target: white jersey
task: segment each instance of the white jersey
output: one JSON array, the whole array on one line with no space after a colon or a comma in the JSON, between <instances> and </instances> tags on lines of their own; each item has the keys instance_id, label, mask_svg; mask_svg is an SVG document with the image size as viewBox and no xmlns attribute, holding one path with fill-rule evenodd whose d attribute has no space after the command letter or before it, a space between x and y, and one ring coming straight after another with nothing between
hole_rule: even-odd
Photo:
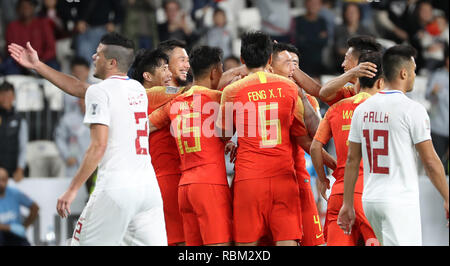
<instances>
[{"instance_id":1,"label":"white jersey","mask_svg":"<svg viewBox=\"0 0 450 266\"><path fill-rule=\"evenodd\" d=\"M405 96L403 92L396 90L386 90L376 94L357 107L354 112L348 140L357 143L361 143L364 166L364 184L363 201L378 202L390 202L419 204L419 187L417 167L417 158L414 145L431 139L429 117L424 107Z\"/></svg>"},{"instance_id":2,"label":"white jersey","mask_svg":"<svg viewBox=\"0 0 450 266\"><path fill-rule=\"evenodd\" d=\"M113 76L105 80L88 88L85 98L86 108L84 123L89 124L101 124L109 126L108 135L108 140L105 153L99 165L96 186L96 190L134 186L139 186L155 182L156 178L151 162L148 146L148 116L147 111L148 101L144 87L138 82L127 77Z\"/></svg>"}]
</instances>

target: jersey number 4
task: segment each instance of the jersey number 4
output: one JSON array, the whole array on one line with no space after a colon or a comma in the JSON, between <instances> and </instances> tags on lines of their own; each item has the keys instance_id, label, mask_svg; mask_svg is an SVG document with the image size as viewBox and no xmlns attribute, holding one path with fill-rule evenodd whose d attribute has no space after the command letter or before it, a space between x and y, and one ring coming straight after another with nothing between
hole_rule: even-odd
<instances>
[{"instance_id":1,"label":"jersey number 4","mask_svg":"<svg viewBox=\"0 0 450 266\"><path fill-rule=\"evenodd\" d=\"M140 142L140 138L146 138L147 141L148 135L148 127L147 120L145 120L145 127L142 131L142 129L138 129L137 132L137 136L135 140L135 144L136 152L137 155L147 155L148 153L147 148L145 148L141 147ZM136 125L137 123L138 127L141 123L140 124L140 119L145 119L146 117L146 113L144 112L138 112L134 113Z\"/></svg>"},{"instance_id":2,"label":"jersey number 4","mask_svg":"<svg viewBox=\"0 0 450 266\"><path fill-rule=\"evenodd\" d=\"M370 168L370 172L376 174L389 174L389 167L380 167L378 164L378 156L388 156L389 152L388 145L389 135L389 131L385 130L373 130L373 142L378 142L382 137L383 141L383 149L378 149L372 148L371 145L370 133L368 129L363 130L363 135L365 139L368 158Z\"/></svg>"}]
</instances>

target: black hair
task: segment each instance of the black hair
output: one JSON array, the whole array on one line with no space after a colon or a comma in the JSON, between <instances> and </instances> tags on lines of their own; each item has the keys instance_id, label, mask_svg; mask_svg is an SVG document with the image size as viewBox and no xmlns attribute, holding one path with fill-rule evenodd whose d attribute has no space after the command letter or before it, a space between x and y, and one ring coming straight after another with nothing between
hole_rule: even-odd
<instances>
[{"instance_id":1,"label":"black hair","mask_svg":"<svg viewBox=\"0 0 450 266\"><path fill-rule=\"evenodd\" d=\"M14 93L14 88L13 84L10 83L5 80L1 85L0 83L0 92L2 92L13 91Z\"/></svg>"},{"instance_id":2,"label":"black hair","mask_svg":"<svg viewBox=\"0 0 450 266\"><path fill-rule=\"evenodd\" d=\"M376 65L377 71L376 73L375 71L375 76L371 78L367 77L361 77L359 78L359 82L361 86L361 88L372 88L377 80L383 75L382 60L382 54L379 52L366 52L368 53L364 53L359 57L359 61L358 63L366 62L370 62Z\"/></svg>"},{"instance_id":3,"label":"black hair","mask_svg":"<svg viewBox=\"0 0 450 266\"><path fill-rule=\"evenodd\" d=\"M345 18L345 13L346 13L348 8L353 5L354 6L356 6L359 12L359 21L363 20L362 19L362 11L361 7L358 3L354 2L345 2L342 9L342 14L343 24L346 25L347 23L346 16Z\"/></svg>"},{"instance_id":4,"label":"black hair","mask_svg":"<svg viewBox=\"0 0 450 266\"><path fill-rule=\"evenodd\" d=\"M416 56L417 52L416 49L411 46L407 45L396 45L386 50L382 57L384 74L388 82L392 82L397 78L398 74L401 69L406 63L411 62L411 58Z\"/></svg>"},{"instance_id":5,"label":"black hair","mask_svg":"<svg viewBox=\"0 0 450 266\"><path fill-rule=\"evenodd\" d=\"M162 42L158 45L158 49L159 49L163 52L169 56L170 56L170 54L176 47L186 49L186 44L184 41L172 39L173 40L167 40Z\"/></svg>"},{"instance_id":6,"label":"black hair","mask_svg":"<svg viewBox=\"0 0 450 266\"><path fill-rule=\"evenodd\" d=\"M38 5L38 4L37 0L20 0L18 1L17 1L16 5L16 9L18 9L23 2L27 2L34 6L35 7L39 6Z\"/></svg>"},{"instance_id":7,"label":"black hair","mask_svg":"<svg viewBox=\"0 0 450 266\"><path fill-rule=\"evenodd\" d=\"M76 56L72 58L70 62L70 67L73 68L75 66L80 65L84 66L88 68L90 67L90 65L88 61L82 57L78 56Z\"/></svg>"},{"instance_id":8,"label":"black hair","mask_svg":"<svg viewBox=\"0 0 450 266\"><path fill-rule=\"evenodd\" d=\"M163 9L167 9L166 8L169 3L173 3L177 4L178 8L180 8L180 3L176 0L164 0L162 4Z\"/></svg>"},{"instance_id":9,"label":"black hair","mask_svg":"<svg viewBox=\"0 0 450 266\"><path fill-rule=\"evenodd\" d=\"M104 44L105 45L115 45L134 50L134 42L131 40L115 32L111 32L113 33L108 33L102 36L100 43Z\"/></svg>"},{"instance_id":10,"label":"black hair","mask_svg":"<svg viewBox=\"0 0 450 266\"><path fill-rule=\"evenodd\" d=\"M213 16L214 16L218 13L224 13L222 14L226 15L225 11L221 8L217 7L215 9L214 7Z\"/></svg>"},{"instance_id":11,"label":"black hair","mask_svg":"<svg viewBox=\"0 0 450 266\"><path fill-rule=\"evenodd\" d=\"M115 59L117 62L117 68L122 72L126 73L128 70L134 59L134 42L131 40L117 33L113 32L114 33L108 33L102 36L100 43L107 46L104 52L105 58L110 59Z\"/></svg>"},{"instance_id":12,"label":"black hair","mask_svg":"<svg viewBox=\"0 0 450 266\"><path fill-rule=\"evenodd\" d=\"M144 82L143 73L145 72L149 72L154 75L156 68L168 63L168 56L159 49L151 50L142 49L137 52L134 62L131 67L132 71L130 77L142 83Z\"/></svg>"},{"instance_id":13,"label":"black hair","mask_svg":"<svg viewBox=\"0 0 450 266\"><path fill-rule=\"evenodd\" d=\"M373 51L377 52L381 52L382 46L378 43L374 37L366 35L359 35L361 36L356 36L349 39L348 38L347 44L349 48L352 47L354 51L353 52L355 58L359 58L363 53Z\"/></svg>"},{"instance_id":14,"label":"black hair","mask_svg":"<svg viewBox=\"0 0 450 266\"><path fill-rule=\"evenodd\" d=\"M244 62L248 68L256 68L263 67L267 64L270 57L272 53L273 48L273 44L271 38L265 33L258 31L254 32L250 32L244 33L242 37L241 52L241 56Z\"/></svg>"},{"instance_id":15,"label":"black hair","mask_svg":"<svg viewBox=\"0 0 450 266\"><path fill-rule=\"evenodd\" d=\"M189 63L191 67L194 78L199 78L208 73L210 69L218 64L222 62L223 53L222 49L217 47L203 46L199 46L193 48L189 56Z\"/></svg>"},{"instance_id":16,"label":"black hair","mask_svg":"<svg viewBox=\"0 0 450 266\"><path fill-rule=\"evenodd\" d=\"M293 53L295 53L300 59L300 55L298 50L294 45L286 43L273 43L273 51L272 53L273 57L276 57L278 53L282 52L283 51L287 51Z\"/></svg>"}]
</instances>

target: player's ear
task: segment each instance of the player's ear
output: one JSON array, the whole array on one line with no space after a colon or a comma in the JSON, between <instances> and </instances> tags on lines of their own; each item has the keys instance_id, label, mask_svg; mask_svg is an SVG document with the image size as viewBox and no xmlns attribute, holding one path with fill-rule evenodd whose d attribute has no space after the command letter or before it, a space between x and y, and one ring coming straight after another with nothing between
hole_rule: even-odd
<instances>
[{"instance_id":1,"label":"player's ear","mask_svg":"<svg viewBox=\"0 0 450 266\"><path fill-rule=\"evenodd\" d=\"M147 72L143 72L142 77L143 75L144 80L145 80L149 82L153 81L152 80L151 75Z\"/></svg>"},{"instance_id":2,"label":"player's ear","mask_svg":"<svg viewBox=\"0 0 450 266\"><path fill-rule=\"evenodd\" d=\"M272 54L271 54L268 60L267 64L270 65L272 64Z\"/></svg>"},{"instance_id":3,"label":"player's ear","mask_svg":"<svg viewBox=\"0 0 450 266\"><path fill-rule=\"evenodd\" d=\"M400 71L400 77L402 80L406 80L408 77L408 72L406 68L402 68Z\"/></svg>"},{"instance_id":4,"label":"player's ear","mask_svg":"<svg viewBox=\"0 0 450 266\"><path fill-rule=\"evenodd\" d=\"M245 62L242 57L243 56L240 56L240 60L241 64L243 64L244 66Z\"/></svg>"},{"instance_id":5,"label":"player's ear","mask_svg":"<svg viewBox=\"0 0 450 266\"><path fill-rule=\"evenodd\" d=\"M385 81L384 78L379 78L376 82L376 89L379 91L383 90L385 85Z\"/></svg>"}]
</instances>

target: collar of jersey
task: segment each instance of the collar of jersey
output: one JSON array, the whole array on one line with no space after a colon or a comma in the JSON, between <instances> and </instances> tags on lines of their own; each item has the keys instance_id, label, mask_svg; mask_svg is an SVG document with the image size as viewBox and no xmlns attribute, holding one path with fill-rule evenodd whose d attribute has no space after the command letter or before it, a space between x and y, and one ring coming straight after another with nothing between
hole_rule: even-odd
<instances>
[{"instance_id":1,"label":"collar of jersey","mask_svg":"<svg viewBox=\"0 0 450 266\"><path fill-rule=\"evenodd\" d=\"M385 90L378 92L381 94L397 94L395 93L403 94L403 92L399 90Z\"/></svg>"},{"instance_id":2,"label":"collar of jersey","mask_svg":"<svg viewBox=\"0 0 450 266\"><path fill-rule=\"evenodd\" d=\"M111 76L107 79L117 79L124 80L128 80L131 79L127 76L122 76L114 75L112 76Z\"/></svg>"}]
</instances>

